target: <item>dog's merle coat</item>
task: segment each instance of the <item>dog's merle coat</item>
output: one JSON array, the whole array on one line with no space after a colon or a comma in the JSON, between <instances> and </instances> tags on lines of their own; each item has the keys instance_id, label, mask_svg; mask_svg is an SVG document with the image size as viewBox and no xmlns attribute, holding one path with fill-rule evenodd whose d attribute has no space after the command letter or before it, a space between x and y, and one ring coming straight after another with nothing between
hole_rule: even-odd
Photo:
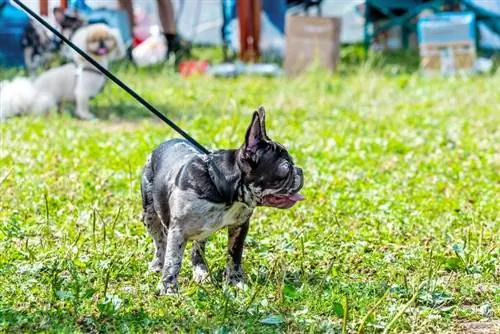
<instances>
[{"instance_id":1,"label":"dog's merle coat","mask_svg":"<svg viewBox=\"0 0 500 334\"><path fill-rule=\"evenodd\" d=\"M228 251L228 263L226 269L226 278L233 284L241 283L243 274L241 263L244 242L249 226L249 220L255 207L262 205L284 208L290 207L297 201L302 199L298 192L303 184L302 170L293 165L293 161L283 146L270 140L265 131L265 110L261 108L254 115L250 126L247 131L244 144L237 150L221 150L202 156L185 140L172 140L165 142L152 152L145 166L142 178L143 221L155 244L155 255L150 267L154 271L163 271L160 289L161 293L173 293L177 291L177 277L180 270L184 249L188 240L194 240L192 255L194 278L199 282L206 280L208 276L206 264L201 253L205 247L207 237L217 230L227 226L229 234Z\"/></svg>"}]
</instances>

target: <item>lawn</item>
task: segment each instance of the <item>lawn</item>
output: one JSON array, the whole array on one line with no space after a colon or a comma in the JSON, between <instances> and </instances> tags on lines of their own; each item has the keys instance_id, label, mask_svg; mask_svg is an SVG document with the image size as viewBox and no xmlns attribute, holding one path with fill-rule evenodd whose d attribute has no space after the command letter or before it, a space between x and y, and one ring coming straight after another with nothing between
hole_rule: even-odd
<instances>
[{"instance_id":1,"label":"lawn","mask_svg":"<svg viewBox=\"0 0 500 334\"><path fill-rule=\"evenodd\" d=\"M206 252L214 282L199 286L191 280L191 267L186 254L180 278L179 296L156 297L155 291L159 276L146 270L154 248L141 222L140 175L147 155L162 141L178 135L154 118L111 82L90 105L100 120L89 122L78 121L69 115L14 118L1 125L0 184L0 331L196 332L200 333L351 332L455 332L475 321L484 320L492 331L500 313L499 264L500 74L450 78L422 78L412 67L372 58L365 62L354 62L347 48L339 74L331 76L318 69L296 79L251 77L220 79L208 77L180 78L168 68L138 69L125 65L115 67L118 75L210 149L240 146L253 110L260 105L267 107L268 135L287 146L305 173L304 201L289 210L259 208L252 219L244 255L247 289L235 290L223 284L221 272L225 264L226 233L222 231L212 236Z\"/></svg>"}]
</instances>

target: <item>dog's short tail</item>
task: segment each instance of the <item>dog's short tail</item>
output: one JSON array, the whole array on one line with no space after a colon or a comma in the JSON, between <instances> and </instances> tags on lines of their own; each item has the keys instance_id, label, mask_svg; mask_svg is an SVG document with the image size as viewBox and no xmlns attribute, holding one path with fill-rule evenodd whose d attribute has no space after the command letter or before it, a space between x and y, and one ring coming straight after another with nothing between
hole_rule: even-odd
<instances>
[{"instance_id":1,"label":"dog's short tail","mask_svg":"<svg viewBox=\"0 0 500 334\"><path fill-rule=\"evenodd\" d=\"M56 101L50 94L39 92L28 78L20 77L21 78L16 78L11 81L6 81L0 82L0 119L3 119L22 114L41 114L56 106Z\"/></svg>"}]
</instances>

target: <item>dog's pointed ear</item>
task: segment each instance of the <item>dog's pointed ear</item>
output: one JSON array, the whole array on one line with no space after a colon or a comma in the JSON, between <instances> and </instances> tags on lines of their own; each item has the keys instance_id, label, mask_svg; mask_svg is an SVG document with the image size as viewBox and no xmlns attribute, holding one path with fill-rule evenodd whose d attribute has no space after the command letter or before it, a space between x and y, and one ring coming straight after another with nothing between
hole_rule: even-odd
<instances>
[{"instance_id":1,"label":"dog's pointed ear","mask_svg":"<svg viewBox=\"0 0 500 334\"><path fill-rule=\"evenodd\" d=\"M244 151L255 152L259 143L266 140L264 119L265 115L265 111L262 107L262 114L260 107L259 110L254 112L251 123L246 132L245 141L243 147Z\"/></svg>"},{"instance_id":2,"label":"dog's pointed ear","mask_svg":"<svg viewBox=\"0 0 500 334\"><path fill-rule=\"evenodd\" d=\"M261 128L262 129L263 135L266 140L269 140L269 138L267 135L265 123L265 110L263 106L260 106L257 111L259 115Z\"/></svg>"},{"instance_id":3,"label":"dog's pointed ear","mask_svg":"<svg viewBox=\"0 0 500 334\"><path fill-rule=\"evenodd\" d=\"M57 23L60 25L63 23L65 17L64 10L60 7L55 7L53 10L54 17Z\"/></svg>"}]
</instances>

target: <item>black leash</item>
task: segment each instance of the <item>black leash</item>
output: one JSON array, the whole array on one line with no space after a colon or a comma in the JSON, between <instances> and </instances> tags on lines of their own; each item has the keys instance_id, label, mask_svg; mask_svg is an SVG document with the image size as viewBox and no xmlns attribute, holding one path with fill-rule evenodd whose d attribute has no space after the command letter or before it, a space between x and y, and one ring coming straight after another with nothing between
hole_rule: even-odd
<instances>
[{"instance_id":1,"label":"black leash","mask_svg":"<svg viewBox=\"0 0 500 334\"><path fill-rule=\"evenodd\" d=\"M42 18L38 14L34 12L20 1L18 0L11 0L50 31L95 67L101 72L134 98L151 112L163 121L182 136L202 153L209 154L210 152L187 133L178 126L161 112L154 107L148 102L114 75L102 66L82 50L64 36Z\"/></svg>"}]
</instances>

